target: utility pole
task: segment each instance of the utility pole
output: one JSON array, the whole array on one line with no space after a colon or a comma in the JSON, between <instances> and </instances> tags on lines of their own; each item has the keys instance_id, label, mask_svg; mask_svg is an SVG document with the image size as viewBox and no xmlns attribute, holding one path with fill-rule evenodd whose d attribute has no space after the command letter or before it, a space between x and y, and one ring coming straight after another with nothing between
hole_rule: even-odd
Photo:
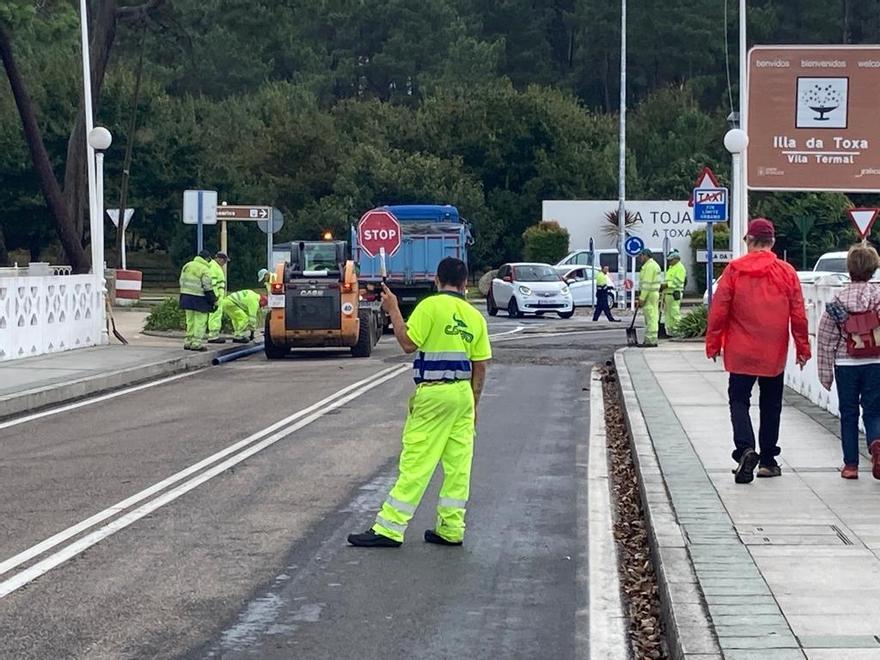
<instances>
[{"instance_id":1,"label":"utility pole","mask_svg":"<svg viewBox=\"0 0 880 660\"><path fill-rule=\"evenodd\" d=\"M627 270L626 265L625 240L626 214L625 209L626 187L626 176L625 172L626 162L625 150L626 146L626 65L627 49L626 38L627 34L626 23L626 0L621 0L621 41L620 64L620 97L619 120L619 187L618 210L618 291L623 291L624 295L619 296L619 308L624 310L626 306L625 283Z\"/></svg>"}]
</instances>

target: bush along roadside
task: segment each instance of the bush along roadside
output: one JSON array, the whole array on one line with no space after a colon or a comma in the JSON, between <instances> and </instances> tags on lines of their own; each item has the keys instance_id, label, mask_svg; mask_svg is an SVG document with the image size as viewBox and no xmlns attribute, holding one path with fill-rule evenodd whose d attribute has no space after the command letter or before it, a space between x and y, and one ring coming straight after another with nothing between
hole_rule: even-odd
<instances>
[{"instance_id":1,"label":"bush along roadside","mask_svg":"<svg viewBox=\"0 0 880 660\"><path fill-rule=\"evenodd\" d=\"M699 305L688 314L681 319L677 328L677 336L681 338L694 338L705 337L707 329L708 319L708 311L707 307L703 305Z\"/></svg>"}]
</instances>

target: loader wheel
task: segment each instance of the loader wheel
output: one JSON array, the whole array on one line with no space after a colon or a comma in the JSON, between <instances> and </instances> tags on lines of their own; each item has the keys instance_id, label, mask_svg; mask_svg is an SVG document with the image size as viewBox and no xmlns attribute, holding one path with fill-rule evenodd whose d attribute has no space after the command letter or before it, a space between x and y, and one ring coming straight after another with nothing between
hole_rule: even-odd
<instances>
[{"instance_id":1,"label":"loader wheel","mask_svg":"<svg viewBox=\"0 0 880 660\"><path fill-rule=\"evenodd\" d=\"M269 329L269 320L267 319L265 324L264 335L264 351L267 359L271 360L284 358L288 354L289 350L288 346L277 345L273 343Z\"/></svg>"},{"instance_id":2,"label":"loader wheel","mask_svg":"<svg viewBox=\"0 0 880 660\"><path fill-rule=\"evenodd\" d=\"M351 349L352 356L358 358L365 358L370 356L374 345L373 338L373 327L371 315L369 311L361 311L359 314L359 328L358 341Z\"/></svg>"}]
</instances>

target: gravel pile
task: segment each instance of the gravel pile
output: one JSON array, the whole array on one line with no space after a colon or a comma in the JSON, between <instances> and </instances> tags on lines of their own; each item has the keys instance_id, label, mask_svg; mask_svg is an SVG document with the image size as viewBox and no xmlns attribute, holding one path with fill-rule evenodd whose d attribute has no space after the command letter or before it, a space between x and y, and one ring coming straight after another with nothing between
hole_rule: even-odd
<instances>
[{"instance_id":1,"label":"gravel pile","mask_svg":"<svg viewBox=\"0 0 880 660\"><path fill-rule=\"evenodd\" d=\"M602 371L607 443L610 456L610 471L612 482L612 497L615 507L615 536L618 546L621 569L621 581L629 622L629 630L633 655L637 659L664 659L668 657L663 636L657 582L648 541L637 475L633 462L615 369L606 366Z\"/></svg>"}]
</instances>

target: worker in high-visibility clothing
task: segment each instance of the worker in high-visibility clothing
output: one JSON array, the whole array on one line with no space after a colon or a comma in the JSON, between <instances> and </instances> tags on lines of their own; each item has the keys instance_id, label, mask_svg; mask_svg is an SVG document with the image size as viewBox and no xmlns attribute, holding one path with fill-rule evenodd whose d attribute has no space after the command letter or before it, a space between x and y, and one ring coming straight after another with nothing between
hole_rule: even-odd
<instances>
[{"instance_id":1,"label":"worker in high-visibility clothing","mask_svg":"<svg viewBox=\"0 0 880 660\"><path fill-rule=\"evenodd\" d=\"M223 300L227 291L227 282L224 267L230 261L225 252L217 252L209 265L211 270L212 284L215 295L217 298L217 309L209 315L208 326L208 343L217 344L223 344L226 340L220 337L223 314Z\"/></svg>"},{"instance_id":2,"label":"worker in high-visibility clothing","mask_svg":"<svg viewBox=\"0 0 880 660\"><path fill-rule=\"evenodd\" d=\"M462 545L465 529L465 512L469 495L471 466L473 457L476 411L484 383L491 350L485 318L463 297L468 273L465 262L448 256L438 264L436 279L438 293L421 301L405 322L396 297L383 285L382 307L389 314L397 341L406 353L418 352L413 365L416 388L409 401L409 411L403 432L398 479L388 495L371 528L363 533L349 535L348 542L354 546L375 547L398 547L438 464L442 463L444 479L440 490L435 527L424 532L424 542L453 546Z\"/></svg>"},{"instance_id":3,"label":"worker in high-visibility clothing","mask_svg":"<svg viewBox=\"0 0 880 660\"><path fill-rule=\"evenodd\" d=\"M681 262L680 252L673 250L667 254L667 269L664 282L662 286L664 307L665 325L667 332L673 336L677 333L677 327L681 320L681 302L686 284L687 275L685 267Z\"/></svg>"},{"instance_id":4,"label":"worker in high-visibility clothing","mask_svg":"<svg viewBox=\"0 0 880 660\"><path fill-rule=\"evenodd\" d=\"M639 254L639 262L641 266L639 273L639 290L638 307L642 309L645 321L645 329L643 347L654 347L658 346L659 320L659 302L662 270L658 263L654 260L652 251L646 248Z\"/></svg>"},{"instance_id":5,"label":"worker in high-visibility clothing","mask_svg":"<svg viewBox=\"0 0 880 660\"><path fill-rule=\"evenodd\" d=\"M600 316L604 313L609 321L618 322L622 320L614 318L609 305L609 292L610 278L608 277L609 267L604 265L601 270L595 271L596 283L596 298L593 319L594 322L599 320Z\"/></svg>"},{"instance_id":6,"label":"worker in high-visibility clothing","mask_svg":"<svg viewBox=\"0 0 880 660\"><path fill-rule=\"evenodd\" d=\"M271 294L271 285L275 282L277 278L275 273L273 273L267 269L264 268L259 270L258 275L258 280L260 284L265 285L267 294Z\"/></svg>"},{"instance_id":7,"label":"worker in high-visibility clothing","mask_svg":"<svg viewBox=\"0 0 880 660\"><path fill-rule=\"evenodd\" d=\"M233 328L233 343L247 343L253 340L254 334L260 325L261 310L267 306L267 297L250 290L240 290L232 293L225 297L222 303L223 307L223 312L231 321Z\"/></svg>"},{"instance_id":8,"label":"worker in high-visibility clothing","mask_svg":"<svg viewBox=\"0 0 880 660\"><path fill-rule=\"evenodd\" d=\"M210 267L211 253L203 249L194 259L183 266L179 280L180 290L179 305L181 309L185 310L186 326L186 335L183 349L202 352L207 350L203 343L207 334L208 320L209 314L215 310L217 302L213 287Z\"/></svg>"}]
</instances>

